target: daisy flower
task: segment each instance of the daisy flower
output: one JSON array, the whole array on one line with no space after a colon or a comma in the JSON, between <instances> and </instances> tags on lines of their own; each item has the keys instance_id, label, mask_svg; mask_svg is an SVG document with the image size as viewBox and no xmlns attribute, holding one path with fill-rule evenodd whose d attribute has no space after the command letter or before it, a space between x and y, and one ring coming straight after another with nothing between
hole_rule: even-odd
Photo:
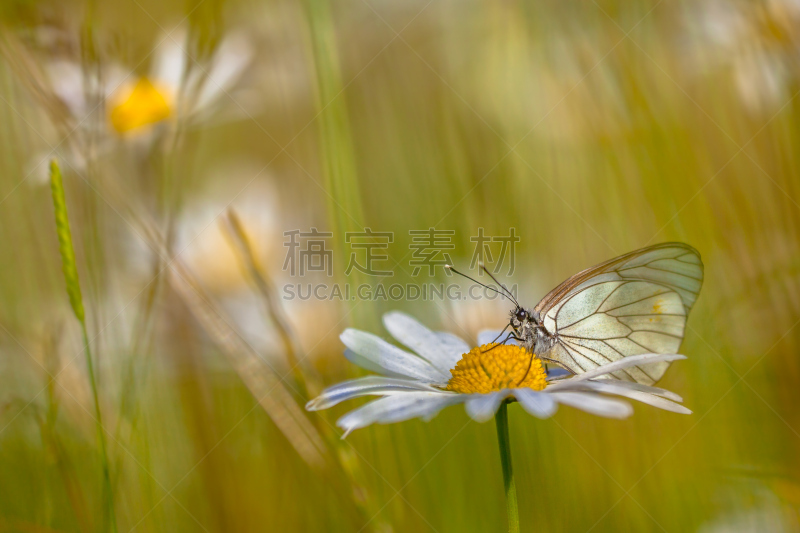
<instances>
[{"instance_id":1,"label":"daisy flower","mask_svg":"<svg viewBox=\"0 0 800 533\"><path fill-rule=\"evenodd\" d=\"M646 354L625 358L578 375L571 375L560 369L548 373L540 360L514 344L498 345L491 343L497 332L484 330L478 337L479 346L471 349L465 341L450 333L432 331L413 318L401 312L390 312L383 316L384 326L396 340L414 352L406 351L373 334L353 329L346 329L340 337L346 348L345 357L353 363L382 375L358 378L332 386L306 405L310 412L329 408L343 401L364 396L382 397L343 416L337 423L346 436L354 430L376 423L393 423L415 418L429 420L445 407L464 403L468 416L481 423L493 417L505 401L517 401L527 413L539 418L547 418L553 415L560 404L576 408L595 415L612 418L626 418L633 413L631 405L625 401L608 395L635 400L666 410L686 414L692 412L679 404L682 400L678 395L660 388L614 379L609 374L631 366L686 358L679 354Z\"/></svg>"},{"instance_id":2,"label":"daisy flower","mask_svg":"<svg viewBox=\"0 0 800 533\"><path fill-rule=\"evenodd\" d=\"M201 55L187 28L179 27L159 38L153 51L150 69L145 74L112 58L103 59L99 67L87 69L78 56L57 57L44 62L43 75L29 73L29 80L52 105L46 107L54 123L62 127L71 143L59 151L60 158L77 171L84 171L88 161L121 145L150 148L168 132L175 132L179 123L194 127L241 119L254 111L254 100L248 96L243 78L252 77L254 50L244 31L230 31L209 54ZM48 162L53 154L50 150L34 158L32 171L47 179Z\"/></svg>"},{"instance_id":3,"label":"daisy flower","mask_svg":"<svg viewBox=\"0 0 800 533\"><path fill-rule=\"evenodd\" d=\"M78 61L56 61L49 65L48 72L56 94L77 121L81 121L93 107L92 99L98 99L105 105L108 133L123 137L147 134L158 124L179 117L185 118L191 123L208 120L218 110L222 96L233 90L251 62L252 48L241 33L232 33L223 39L205 66L199 67L189 54L195 49L191 45L189 32L180 27L158 41L150 73L140 76L120 64L111 64L103 78L88 77Z\"/></svg>"},{"instance_id":4,"label":"daisy flower","mask_svg":"<svg viewBox=\"0 0 800 533\"><path fill-rule=\"evenodd\" d=\"M690 4L691 9L687 14L687 23L700 47L684 55L691 59L708 61L708 66L701 63L695 66L701 73L707 66L716 67L724 66L730 70L733 84L747 110L754 113L773 112L790 98L797 80L795 65L800 57L798 24L800 20L800 3L793 0L767 0L763 2L725 2L718 0ZM703 47L708 47L711 55L703 53Z\"/></svg>"},{"instance_id":5,"label":"daisy flower","mask_svg":"<svg viewBox=\"0 0 800 533\"><path fill-rule=\"evenodd\" d=\"M686 414L692 413L677 402L683 401L678 395L660 388L612 378L611 373L637 365L686 359L681 354L644 354L623 358L578 375L559 370L548 373L540 359L532 356L523 347L513 344L497 344L492 341L500 336L494 330L479 333L478 347L472 348L462 339L450 333L432 331L413 318L401 312L391 312L382 317L385 327L397 341L413 352L406 351L372 334L354 329L346 329L341 336L347 359L363 368L382 374L343 382L327 389L305 406L310 411L325 409L349 399L365 396L381 397L343 416L336 424L344 430L343 438L354 430L376 423L393 423L415 418L429 420L445 407L463 403L469 416L480 423L495 416L506 497L509 532L519 533L519 516L510 450L507 410L508 402L517 401L527 413L539 418L552 417L560 403L602 417L625 418L634 412L628 402L608 395L636 400L665 410Z\"/></svg>"},{"instance_id":6,"label":"daisy flower","mask_svg":"<svg viewBox=\"0 0 800 533\"><path fill-rule=\"evenodd\" d=\"M631 399L673 412L690 414L676 394L660 388L614 379L610 374L631 366L686 358L679 354L646 354L623 358L579 375L560 370L548 372L541 361L516 344L497 344L492 341L500 336L494 330L479 333L478 347L472 348L462 339L450 333L432 331L413 318L401 312L390 312L383 316L384 326L396 340L412 352L406 351L372 334L354 329L346 329L340 337L346 347L345 358L365 369L382 374L343 382L327 389L305 406L310 411L325 409L349 399L365 396L381 397L343 416L336 424L344 430L343 438L354 430L376 423L393 423L415 418L430 420L445 407L463 403L469 416L480 423L495 416L506 497L509 532L519 532L519 518L509 439L507 404L516 400L528 414L541 418L553 416L560 403L602 417L627 418L634 411L628 402L608 395Z\"/></svg>"},{"instance_id":7,"label":"daisy flower","mask_svg":"<svg viewBox=\"0 0 800 533\"><path fill-rule=\"evenodd\" d=\"M47 183L49 162L55 154L68 168L83 174L90 162L121 147L145 153L169 134L176 134L179 124L193 128L244 119L255 113L260 104L253 96L254 50L252 40L243 29L230 31L210 53L202 54L187 27L180 27L161 35L153 48L149 71L142 72L113 58L102 58L98 68L87 68L78 56L70 55L43 59L42 73L21 70L28 83L36 88L35 94L42 94L42 104L52 121L63 133L56 150L50 146L37 152L29 164L28 175L34 176L37 183Z\"/></svg>"}]
</instances>

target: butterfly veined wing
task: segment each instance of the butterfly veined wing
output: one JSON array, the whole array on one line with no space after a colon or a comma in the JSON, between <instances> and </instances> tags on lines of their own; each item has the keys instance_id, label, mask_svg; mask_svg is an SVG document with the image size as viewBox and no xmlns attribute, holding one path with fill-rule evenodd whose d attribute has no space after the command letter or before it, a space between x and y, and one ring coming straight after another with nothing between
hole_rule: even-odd
<instances>
[{"instance_id":1,"label":"butterfly veined wing","mask_svg":"<svg viewBox=\"0 0 800 533\"><path fill-rule=\"evenodd\" d=\"M703 280L703 266L697 251L683 243L664 243L621 256L576 274L551 291L535 308L541 323L559 340L545 356L558 362L575 373L581 373L624 357L646 353L676 353L683 338L687 315L697 298ZM668 366L668 362L633 367L613 374L615 378L649 384L661 379Z\"/></svg>"},{"instance_id":2,"label":"butterfly veined wing","mask_svg":"<svg viewBox=\"0 0 800 533\"><path fill-rule=\"evenodd\" d=\"M683 338L686 319L686 312L680 295L675 291L647 281L626 281L600 281L568 296L545 315L545 326L556 335L557 343L546 357L556 360L573 372L581 373L628 356L646 353L676 353ZM668 366L666 362L632 367L613 373L614 378L651 385L662 377Z\"/></svg>"},{"instance_id":3,"label":"butterfly veined wing","mask_svg":"<svg viewBox=\"0 0 800 533\"><path fill-rule=\"evenodd\" d=\"M563 282L544 297L533 310L540 316L545 315L548 310L571 293L581 289L590 283L605 281L632 279L651 281L670 287L680 294L688 313L697 298L703 279L703 266L699 253L692 247L684 243L668 242L634 251L581 271Z\"/></svg>"}]
</instances>

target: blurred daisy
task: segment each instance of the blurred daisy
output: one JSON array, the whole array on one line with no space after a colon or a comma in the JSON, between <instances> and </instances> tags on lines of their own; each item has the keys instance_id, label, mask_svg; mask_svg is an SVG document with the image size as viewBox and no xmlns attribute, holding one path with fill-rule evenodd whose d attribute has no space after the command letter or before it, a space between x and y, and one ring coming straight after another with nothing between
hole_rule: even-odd
<instances>
[{"instance_id":1,"label":"blurred daisy","mask_svg":"<svg viewBox=\"0 0 800 533\"><path fill-rule=\"evenodd\" d=\"M47 71L54 92L78 124L82 124L95 107L104 110L107 133L120 137L136 137L152 132L157 125L177 119L184 120L191 124L211 119L220 110L222 97L235 89L252 58L252 49L242 33L232 33L223 39L210 58L200 61L191 56L196 47L192 46L189 32L180 28L160 38L154 52L154 59L149 73L141 76L119 64L105 65L100 76L85 72L79 61L60 60L50 64Z\"/></svg>"},{"instance_id":2,"label":"blurred daisy","mask_svg":"<svg viewBox=\"0 0 800 533\"><path fill-rule=\"evenodd\" d=\"M147 74L141 75L118 61L104 60L95 68L86 69L79 57L61 56L44 62L43 72L27 72L26 81L37 89L33 93L38 95L51 123L60 131L60 142L54 141L36 152L28 164L27 173L37 185L49 183L48 164L54 156L63 162L65 170L83 174L90 163L124 145L133 154L146 153L169 133L176 133L178 124L189 127L207 126L251 116L258 109L259 101L253 97L253 88L242 80L246 72L251 82L253 50L250 39L242 32L230 32L211 53L200 57L197 45L185 28L179 28L159 38L153 52L151 66Z\"/></svg>"},{"instance_id":3,"label":"blurred daisy","mask_svg":"<svg viewBox=\"0 0 800 533\"><path fill-rule=\"evenodd\" d=\"M705 523L700 526L697 533L756 533L768 531L772 533L787 533L793 531L797 531L799 526L797 513L794 507L783 502L773 494L765 489L756 494L748 494L749 498L746 502L738 501L732 502L732 507L712 520Z\"/></svg>"},{"instance_id":4,"label":"blurred daisy","mask_svg":"<svg viewBox=\"0 0 800 533\"><path fill-rule=\"evenodd\" d=\"M626 418L633 413L630 403L603 395L608 394L636 400L665 410L686 414L692 412L677 403L683 400L675 394L660 388L612 379L611 373L631 366L686 358L678 354L645 354L626 358L574 376L559 372L548 375L539 359L531 356L524 348L510 344L497 345L490 341L498 334L493 331L482 332L478 339L479 347L471 349L465 341L453 334L432 331L408 315L392 311L382 318L386 328L396 340L414 352L405 351L372 334L354 329L346 329L340 337L346 347L345 357L353 363L383 375L359 378L330 387L305 406L310 411L326 409L346 400L364 396L382 396L377 400L369 403L339 419L337 425L348 435L351 431L376 423L393 423L415 418L430 419L445 407L463 403L470 417L479 422L491 419L505 401L517 401L526 412L541 419L554 415L559 404L567 405L595 415L612 418Z\"/></svg>"},{"instance_id":5,"label":"blurred daisy","mask_svg":"<svg viewBox=\"0 0 800 533\"><path fill-rule=\"evenodd\" d=\"M699 14L695 9L687 15L690 25L698 34L698 43L707 46L713 54L709 61L702 53L688 53L689 57L703 58L713 64L721 64L730 68L734 85L743 104L752 112L774 111L789 99L796 77L794 73L800 56L800 4L794 0L769 0L762 2L722 2L718 0L712 0L699 5Z\"/></svg>"}]
</instances>

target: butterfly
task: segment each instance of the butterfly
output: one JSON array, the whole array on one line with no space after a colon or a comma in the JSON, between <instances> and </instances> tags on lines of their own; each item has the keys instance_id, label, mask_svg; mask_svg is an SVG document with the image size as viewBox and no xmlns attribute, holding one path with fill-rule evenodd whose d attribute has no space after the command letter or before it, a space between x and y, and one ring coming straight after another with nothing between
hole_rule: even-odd
<instances>
[{"instance_id":1,"label":"butterfly","mask_svg":"<svg viewBox=\"0 0 800 533\"><path fill-rule=\"evenodd\" d=\"M510 298L515 306L511 311L509 323L498 338L511 327L511 331L503 342L513 339L534 356L564 368L575 375L627 357L647 353L676 353L683 339L688 315L698 296L703 282L703 264L698 251L685 243L667 242L634 251L579 272L563 282L550 292L532 309L521 306L507 288L500 283L484 268L504 292L488 287ZM629 367L611 374L614 378L652 386L668 369L668 361Z\"/></svg>"}]
</instances>

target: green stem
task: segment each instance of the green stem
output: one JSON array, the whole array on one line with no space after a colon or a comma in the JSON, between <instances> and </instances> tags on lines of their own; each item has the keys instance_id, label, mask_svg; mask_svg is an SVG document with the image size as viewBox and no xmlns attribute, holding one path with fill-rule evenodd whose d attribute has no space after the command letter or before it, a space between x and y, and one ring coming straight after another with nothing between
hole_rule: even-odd
<instances>
[{"instance_id":1,"label":"green stem","mask_svg":"<svg viewBox=\"0 0 800 533\"><path fill-rule=\"evenodd\" d=\"M503 401L495 416L500 454L504 480L504 486L506 495L507 511L509 529L509 533L519 533L519 517L516 490L514 479L510 447L509 432L507 409L507 403Z\"/></svg>"},{"instance_id":2,"label":"green stem","mask_svg":"<svg viewBox=\"0 0 800 533\"><path fill-rule=\"evenodd\" d=\"M104 481L104 519L110 519L111 531L116 533L117 529L106 441L102 420L97 387L87 331L86 320L75 257L70 228L62 176L58 163L55 159L50 162L51 187L59 249L68 297L74 314L81 326L90 381L94 402L98 437L101 448L101 456Z\"/></svg>"},{"instance_id":3,"label":"green stem","mask_svg":"<svg viewBox=\"0 0 800 533\"><path fill-rule=\"evenodd\" d=\"M102 422L102 418L99 400L98 391L85 321L81 320L81 324L90 383L93 397L98 437L100 443L102 466L104 481L104 501L107 515L110 521L111 529L113 533L117 533L117 526L114 507L112 487L110 475L110 468L107 450L106 438Z\"/></svg>"}]
</instances>

